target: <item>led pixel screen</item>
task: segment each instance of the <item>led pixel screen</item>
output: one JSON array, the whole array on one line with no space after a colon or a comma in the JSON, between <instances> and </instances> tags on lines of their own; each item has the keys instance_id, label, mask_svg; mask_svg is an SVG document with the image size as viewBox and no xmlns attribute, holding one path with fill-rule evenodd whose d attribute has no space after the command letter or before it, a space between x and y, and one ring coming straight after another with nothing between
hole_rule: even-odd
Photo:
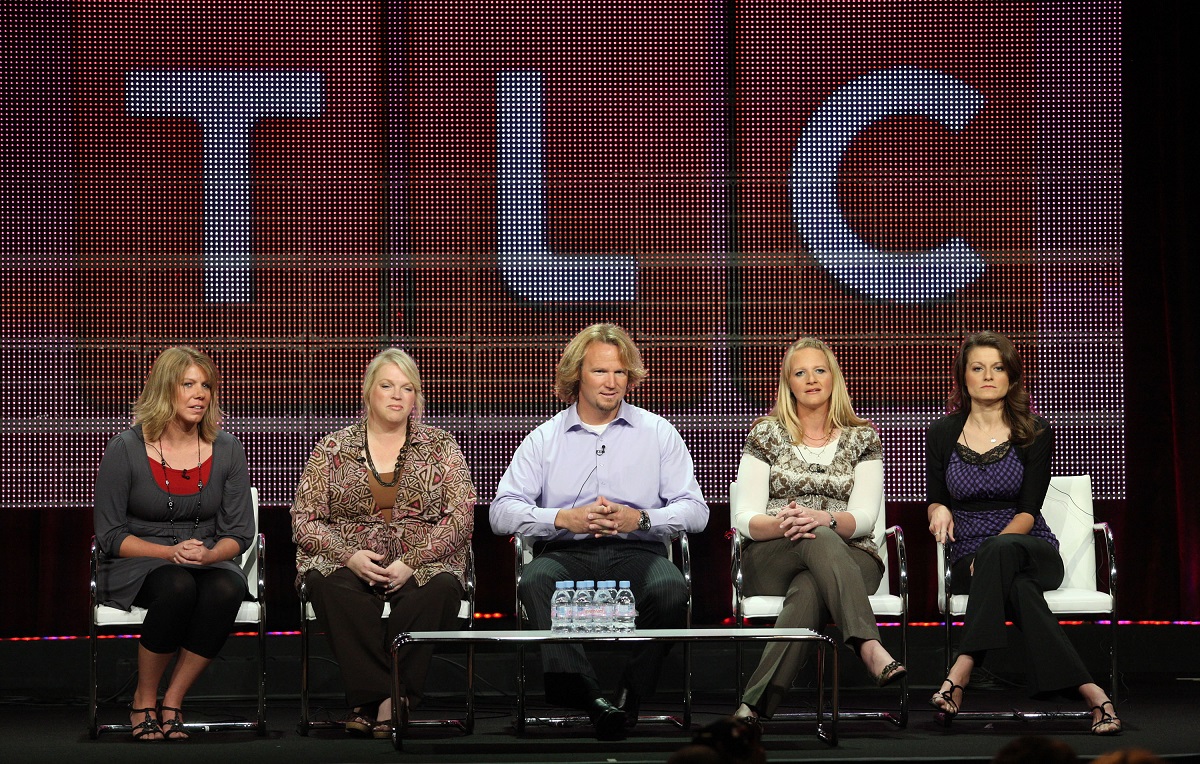
<instances>
[{"instance_id":1,"label":"led pixel screen","mask_svg":"<svg viewBox=\"0 0 1200 764\"><path fill-rule=\"evenodd\" d=\"M210 353L225 376L226 427L243 440L265 506L286 505L315 439L357 416L361 371L380 346L408 348L423 372L428 420L458 436L486 502L522 436L561 407L552 395L553 368L566 341L589 322L612 321L627 327L643 350L650 377L631 399L673 420L689 443L706 496L724 502L750 421L770 407L782 351L799 333L821 335L837 350L858 409L881 428L889 499L923 499L923 428L942 411L954 350L965 333L989 327L1009 334L1027 356L1035 403L1059 433L1055 472L1092 474L1098 498L1124 497L1123 451L1124 425L1120 374L1088 374L1084 365L1121 368L1120 3L896 2L868 0L682 2L555 0L365 2L80 2L62 8L64 22L30 76L53 97L16 114L42 135L39 151L18 168L40 178L36 199L4 198L6 218L37 221L3 231L6 280L1 356L11 383L0 399L8 476L0 492L2 507L88 506L103 444L124 426L152 359L165 345L194 344ZM71 453L47 482L45 464Z\"/></svg>"}]
</instances>

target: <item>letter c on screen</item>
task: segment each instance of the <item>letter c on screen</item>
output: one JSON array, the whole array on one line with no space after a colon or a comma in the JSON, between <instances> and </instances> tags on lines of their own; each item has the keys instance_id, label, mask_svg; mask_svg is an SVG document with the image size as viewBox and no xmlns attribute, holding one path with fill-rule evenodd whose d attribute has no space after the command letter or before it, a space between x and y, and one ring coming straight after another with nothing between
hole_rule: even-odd
<instances>
[{"instance_id":1,"label":"letter c on screen","mask_svg":"<svg viewBox=\"0 0 1200 764\"><path fill-rule=\"evenodd\" d=\"M985 270L985 261L961 237L955 237L930 250L918 253L887 252L871 246L853 231L838 207L837 176L840 161L855 137L872 124L893 116L923 116L936 120L953 132L961 131L984 106L984 97L977 89L946 73L912 67L898 67L866 74L841 86L817 109L804 127L794 151L791 184L793 216L799 232L815 260L838 280L866 295L909 305L944 298L977 280Z\"/></svg>"}]
</instances>

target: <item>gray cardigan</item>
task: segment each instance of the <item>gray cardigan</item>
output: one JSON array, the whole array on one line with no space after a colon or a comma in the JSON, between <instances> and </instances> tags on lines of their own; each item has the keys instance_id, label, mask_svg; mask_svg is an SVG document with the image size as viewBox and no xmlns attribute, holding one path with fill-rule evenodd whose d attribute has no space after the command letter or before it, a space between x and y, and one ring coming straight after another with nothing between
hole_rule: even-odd
<instances>
[{"instance_id":1,"label":"gray cardigan","mask_svg":"<svg viewBox=\"0 0 1200 764\"><path fill-rule=\"evenodd\" d=\"M174 498L176 518L169 517L166 492L159 486L151 472L140 424L110 439L100 466L95 489L94 522L99 558L97 577L99 603L129 610L147 574L159 566L175 564L168 560L145 557L120 558L118 554L123 540L131 534L153 543L169 546L173 544L172 537L201 539L210 549L220 538L233 538L243 552L252 544L255 528L245 452L239 440L220 430L213 445L211 473L202 491L198 509L195 495ZM211 566L224 568L245 575L236 561L224 561Z\"/></svg>"}]
</instances>

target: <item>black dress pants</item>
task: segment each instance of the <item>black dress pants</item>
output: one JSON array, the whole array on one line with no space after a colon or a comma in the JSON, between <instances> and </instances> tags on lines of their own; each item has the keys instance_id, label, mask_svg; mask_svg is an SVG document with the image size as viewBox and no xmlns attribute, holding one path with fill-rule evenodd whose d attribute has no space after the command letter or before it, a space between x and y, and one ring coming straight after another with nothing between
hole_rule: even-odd
<instances>
[{"instance_id":1,"label":"black dress pants","mask_svg":"<svg viewBox=\"0 0 1200 764\"><path fill-rule=\"evenodd\" d=\"M984 541L976 554L960 558L952 567L951 590L953 594L969 594L959 652L971 655L980 662L989 650L1007 647L1006 620L1011 620L1024 637L1027 649L1031 688L1035 696L1063 693L1074 697L1079 686L1094 681L1045 600L1044 592L1056 589L1064 578L1063 562L1057 550L1046 540L1023 534L1000 534ZM974 575L969 569L974 560Z\"/></svg>"},{"instance_id":2,"label":"black dress pants","mask_svg":"<svg viewBox=\"0 0 1200 764\"><path fill-rule=\"evenodd\" d=\"M547 544L525 568L519 593L520 600L535 629L550 629L550 599L558 580L629 580L636 599L636 628L684 628L687 624L688 590L682 574L667 557L665 546L660 542L605 538ZM543 668L547 675L548 700L554 704L583 706L598 686L595 672L581 645L546 645L541 648ZM636 649L624 671L623 683L640 695L652 695L655 689L663 659L673 643L649 642ZM552 683L564 687L561 694L555 693ZM563 675L573 675L580 681L573 681Z\"/></svg>"},{"instance_id":3,"label":"black dress pants","mask_svg":"<svg viewBox=\"0 0 1200 764\"><path fill-rule=\"evenodd\" d=\"M347 704L353 708L374 705L391 696L391 643L397 634L407 631L449 630L456 627L463 591L457 579L449 573L439 574L421 587L412 578L387 600L391 606L388 621L382 619L385 599L343 566L327 577L316 571L308 571L306 578L310 598L316 612L319 626L325 631L344 678ZM423 644L403 647L398 656L404 691L412 708L421 700L433 650L433 645Z\"/></svg>"}]
</instances>

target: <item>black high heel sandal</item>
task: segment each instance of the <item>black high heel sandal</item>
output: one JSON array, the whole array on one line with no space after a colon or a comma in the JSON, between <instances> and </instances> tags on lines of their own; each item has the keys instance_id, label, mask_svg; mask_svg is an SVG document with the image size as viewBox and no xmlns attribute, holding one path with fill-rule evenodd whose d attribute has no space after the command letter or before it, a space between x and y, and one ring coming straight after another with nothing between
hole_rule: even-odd
<instances>
[{"instance_id":1,"label":"black high heel sandal","mask_svg":"<svg viewBox=\"0 0 1200 764\"><path fill-rule=\"evenodd\" d=\"M1091 734L1099 736L1111 736L1121 734L1123 727L1122 722L1116 714L1115 706L1111 700L1107 700L1101 704L1090 708L1093 712L1097 710L1101 710L1101 718L1091 726ZM1105 725L1116 725L1115 727L1105 730L1098 729ZM1104 710L1105 705L1112 708L1112 713L1110 714Z\"/></svg>"},{"instance_id":2,"label":"black high heel sandal","mask_svg":"<svg viewBox=\"0 0 1200 764\"><path fill-rule=\"evenodd\" d=\"M951 687L947 690L940 690L931 697L929 701L930 705L939 711L943 715L944 723L948 724L958 715L960 708L958 704L953 699L953 694L956 689L965 694L965 687L956 684L948 677L942 681L942 685L949 683ZM940 697L946 703L948 707L944 707L938 704L936 699Z\"/></svg>"},{"instance_id":3,"label":"black high heel sandal","mask_svg":"<svg viewBox=\"0 0 1200 764\"><path fill-rule=\"evenodd\" d=\"M133 726L131 731L134 740L141 741L149 735L156 734L163 735L163 730L158 721L152 714L156 713L156 709L151 707L141 708L133 708L131 702L128 709L130 714L140 713L144 715L143 721ZM145 741L147 742L153 742L164 739L165 737Z\"/></svg>"},{"instance_id":4,"label":"black high heel sandal","mask_svg":"<svg viewBox=\"0 0 1200 764\"><path fill-rule=\"evenodd\" d=\"M163 711L171 711L175 714L172 719L165 722L159 722L165 740L181 741L190 739L190 735L184 730L183 713L182 709L174 707L160 706L159 711L160 720Z\"/></svg>"}]
</instances>

